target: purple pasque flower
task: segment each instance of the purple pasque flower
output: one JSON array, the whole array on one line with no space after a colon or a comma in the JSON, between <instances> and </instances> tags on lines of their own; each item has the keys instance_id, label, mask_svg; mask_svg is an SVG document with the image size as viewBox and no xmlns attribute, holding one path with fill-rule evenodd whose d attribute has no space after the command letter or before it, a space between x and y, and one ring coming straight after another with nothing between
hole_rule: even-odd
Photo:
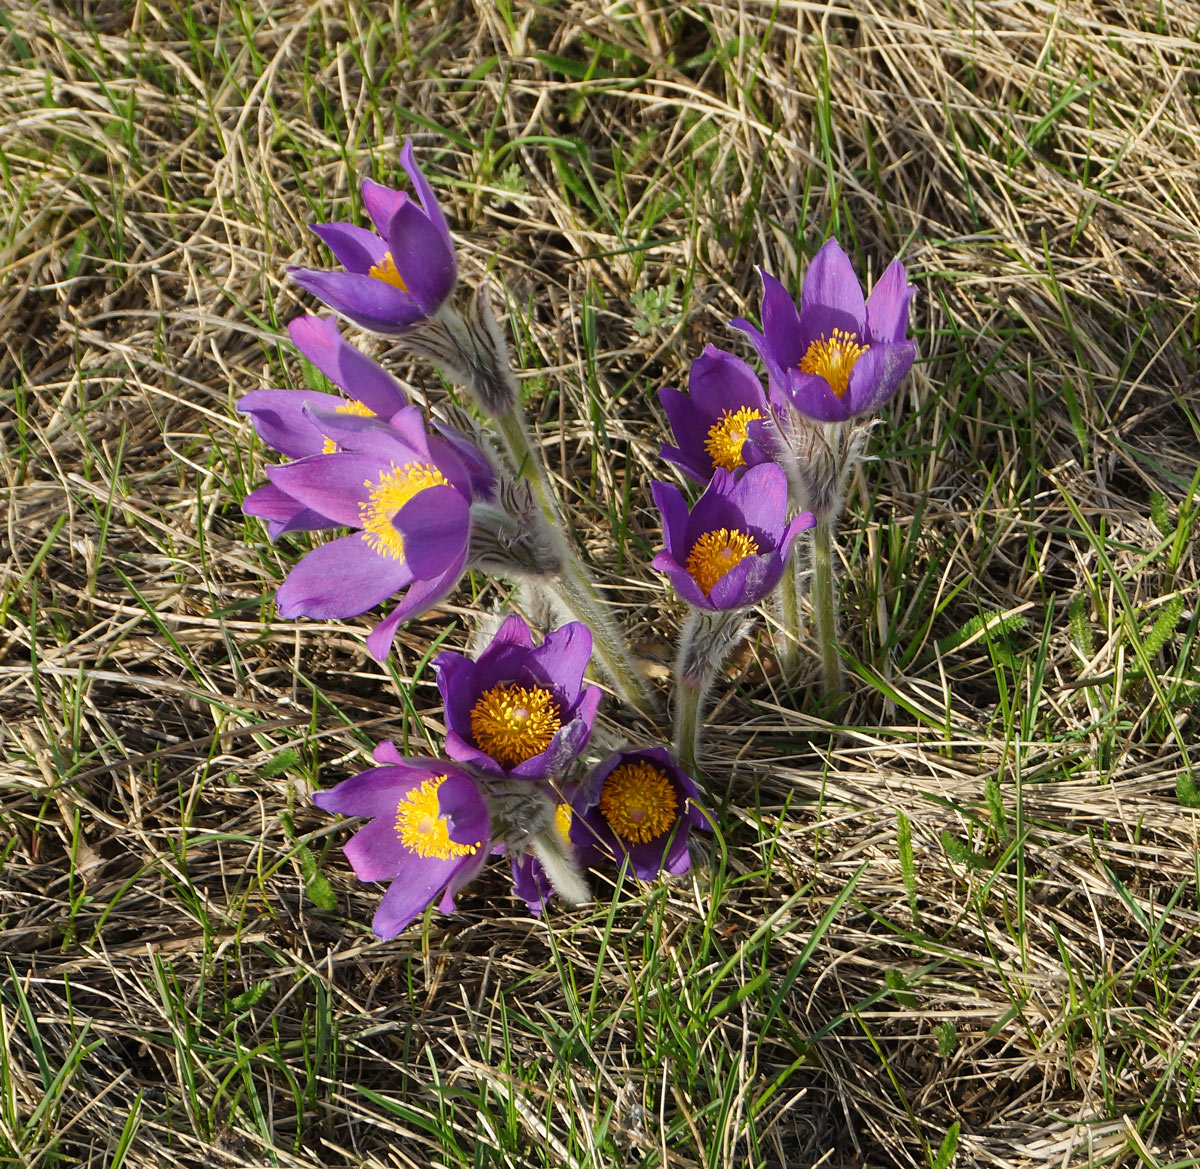
<instances>
[{"instance_id":1,"label":"purple pasque flower","mask_svg":"<svg viewBox=\"0 0 1200 1169\"><path fill-rule=\"evenodd\" d=\"M416 196L387 188L368 179L361 186L363 201L375 231L344 222L313 225L314 232L328 245L345 269L344 273L289 267L290 277L340 315L365 329L386 334L400 334L441 307L456 283L457 271L453 244L446 221L431 187L414 162L412 144L406 141L401 153L401 164L409 178Z\"/></svg>"},{"instance_id":2,"label":"purple pasque flower","mask_svg":"<svg viewBox=\"0 0 1200 1169\"><path fill-rule=\"evenodd\" d=\"M290 458L300 458L320 453L332 453L336 445L321 430L312 414L313 410L388 420L410 404L400 384L376 362L343 339L335 319L307 315L292 319L287 328L296 348L346 396L308 390L267 389L250 392L239 400L237 409L250 417L262 441Z\"/></svg>"},{"instance_id":3,"label":"purple pasque flower","mask_svg":"<svg viewBox=\"0 0 1200 1169\"><path fill-rule=\"evenodd\" d=\"M454 652L443 652L434 659L438 687L445 705L446 749L451 758L492 774L532 780L556 779L586 746L602 693L598 687L583 685L583 676L590 659L593 640L587 627L573 621L548 634L540 646L533 648L529 626L518 615L510 615L475 661Z\"/></svg>"},{"instance_id":4,"label":"purple pasque flower","mask_svg":"<svg viewBox=\"0 0 1200 1169\"><path fill-rule=\"evenodd\" d=\"M323 432L329 434L340 449L267 469L271 487L327 521L319 526L350 526L358 531L317 547L297 564L276 593L280 616L339 619L366 612L404 588L404 597L367 638L368 649L378 661L387 657L398 624L425 611L452 590L465 569L470 543L472 486L471 475L447 444L427 435L417 409L408 406L385 424L351 415L315 414Z\"/></svg>"},{"instance_id":5,"label":"purple pasque flower","mask_svg":"<svg viewBox=\"0 0 1200 1169\"><path fill-rule=\"evenodd\" d=\"M312 797L316 805L329 812L371 818L344 846L344 851L360 881L392 881L373 918L372 930L381 939L393 938L441 894L440 911L454 912L454 895L479 873L490 851L490 819L486 800L469 773L451 763L434 759L402 759L372 768Z\"/></svg>"},{"instance_id":6,"label":"purple pasque flower","mask_svg":"<svg viewBox=\"0 0 1200 1169\"><path fill-rule=\"evenodd\" d=\"M916 357L915 343L906 339L909 303L915 291L898 259L888 267L865 302L850 261L835 239L828 240L813 259L803 282L799 311L783 285L760 268L763 290L761 332L744 319L733 320L732 325L746 334L768 370L772 404L782 416L789 407L804 417L822 422L840 422L876 410L893 395Z\"/></svg>"},{"instance_id":7,"label":"purple pasque flower","mask_svg":"<svg viewBox=\"0 0 1200 1169\"><path fill-rule=\"evenodd\" d=\"M573 817L570 827L571 838L584 852L585 859L591 863L599 853L611 854L620 864L627 855L631 868L640 879L653 880L662 871L677 875L689 869L688 835L692 828L708 828L708 819L700 809L698 790L694 782L671 758L665 748L655 747L613 753L591 773L584 785L590 794L586 809Z\"/></svg>"},{"instance_id":8,"label":"purple pasque flower","mask_svg":"<svg viewBox=\"0 0 1200 1169\"><path fill-rule=\"evenodd\" d=\"M716 468L738 473L743 467L772 461L772 453L762 425L771 417L766 396L757 374L740 358L709 344L690 367L688 394L667 386L658 392L678 446L662 445L660 455L694 479L707 484Z\"/></svg>"},{"instance_id":9,"label":"purple pasque flower","mask_svg":"<svg viewBox=\"0 0 1200 1169\"><path fill-rule=\"evenodd\" d=\"M720 467L691 512L677 487L660 481L652 482L652 495L662 515L665 547L652 561L652 566L668 576L679 595L693 607L708 610L731 610L747 608L759 602L779 581L794 537L817 522L811 513L803 512L787 522L788 484L785 472L773 462L747 468L740 478Z\"/></svg>"}]
</instances>

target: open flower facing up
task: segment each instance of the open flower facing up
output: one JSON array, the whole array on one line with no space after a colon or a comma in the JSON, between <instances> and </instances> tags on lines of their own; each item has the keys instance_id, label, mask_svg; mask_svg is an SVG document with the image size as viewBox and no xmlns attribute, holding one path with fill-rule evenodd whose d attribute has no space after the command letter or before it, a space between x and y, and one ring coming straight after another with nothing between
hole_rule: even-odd
<instances>
[{"instance_id":1,"label":"open flower facing up","mask_svg":"<svg viewBox=\"0 0 1200 1169\"><path fill-rule=\"evenodd\" d=\"M667 751L660 747L615 752L592 772L585 785L590 795L590 808L573 816L570 827L571 838L591 861L601 852L613 856L619 864L628 855L631 869L643 880L652 880L662 871L677 875L689 869L688 835L692 828L707 828L708 822L698 805L698 791L692 779L672 761Z\"/></svg>"},{"instance_id":2,"label":"open flower facing up","mask_svg":"<svg viewBox=\"0 0 1200 1169\"><path fill-rule=\"evenodd\" d=\"M472 477L448 445L428 436L416 408L408 407L385 424L351 415L315 414L321 429L341 450L267 468L272 488L328 522L320 526L350 526L358 531L315 548L297 564L276 593L280 616L340 619L368 611L402 589L408 589L403 598L367 639L368 650L379 660L386 658L398 624L422 612L451 591L466 567L471 531Z\"/></svg>"},{"instance_id":3,"label":"open flower facing up","mask_svg":"<svg viewBox=\"0 0 1200 1169\"><path fill-rule=\"evenodd\" d=\"M659 391L660 400L668 417L678 446L663 445L659 454L692 478L707 483L718 467L734 473L747 466L771 461L772 456L761 425L752 429L752 423L764 423L769 417L767 400L758 376L741 358L708 344L689 369L689 393L668 387Z\"/></svg>"},{"instance_id":4,"label":"open flower facing up","mask_svg":"<svg viewBox=\"0 0 1200 1169\"><path fill-rule=\"evenodd\" d=\"M656 556L651 565L668 576L679 595L692 606L704 610L739 610L755 605L773 589L783 573L784 564L796 535L816 522L810 513L801 513L787 522L788 484L784 471L772 462L748 468L739 479L727 470L717 469L710 484L689 514L683 495L672 484L652 482L652 494L662 515L665 549Z\"/></svg>"},{"instance_id":5,"label":"open flower facing up","mask_svg":"<svg viewBox=\"0 0 1200 1169\"><path fill-rule=\"evenodd\" d=\"M592 636L583 624L574 621L548 634L541 645L534 649L528 625L514 614L505 620L491 641L475 660L446 651L434 659L438 687L445 705L447 754L493 775L535 780L557 779L588 742L601 694L598 687L582 685L592 648Z\"/></svg>"},{"instance_id":6,"label":"open flower facing up","mask_svg":"<svg viewBox=\"0 0 1200 1169\"><path fill-rule=\"evenodd\" d=\"M894 394L915 359L915 343L906 339L909 302L916 289L907 284L905 268L895 260L882 275L866 302L850 262L836 240L830 239L813 260L804 279L799 311L781 283L763 270L762 332L743 319L732 321L734 327L745 332L768 370L772 404L783 418L789 408L808 419L823 422L840 422L876 410Z\"/></svg>"},{"instance_id":7,"label":"open flower facing up","mask_svg":"<svg viewBox=\"0 0 1200 1169\"><path fill-rule=\"evenodd\" d=\"M363 328L386 334L399 334L438 310L455 286L457 275L454 247L447 224L430 185L415 164L411 143L405 142L400 161L410 180L417 198L365 179L362 185L363 201L376 231L341 222L313 226L313 230L330 248L346 271L334 272L290 267L290 277L340 315Z\"/></svg>"},{"instance_id":8,"label":"open flower facing up","mask_svg":"<svg viewBox=\"0 0 1200 1169\"><path fill-rule=\"evenodd\" d=\"M392 881L373 918L372 929L381 940L394 937L441 895L439 909L453 913L455 894L477 875L488 857L490 825L487 803L471 776L453 764L433 759L410 759L375 767L312 797L324 811L371 818L344 846L345 853L360 881Z\"/></svg>"}]
</instances>

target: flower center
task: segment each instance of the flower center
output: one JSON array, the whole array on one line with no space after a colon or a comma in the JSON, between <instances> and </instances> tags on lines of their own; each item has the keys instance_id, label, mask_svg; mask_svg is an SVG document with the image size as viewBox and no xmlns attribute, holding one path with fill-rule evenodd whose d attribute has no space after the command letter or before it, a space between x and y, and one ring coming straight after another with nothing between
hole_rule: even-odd
<instances>
[{"instance_id":1,"label":"flower center","mask_svg":"<svg viewBox=\"0 0 1200 1169\"><path fill-rule=\"evenodd\" d=\"M616 835L629 843L646 843L666 833L674 823L679 802L675 789L665 771L649 762L635 761L618 766L604 781L599 804L601 812Z\"/></svg>"},{"instance_id":2,"label":"flower center","mask_svg":"<svg viewBox=\"0 0 1200 1169\"><path fill-rule=\"evenodd\" d=\"M760 410L744 407L734 412L725 409L718 421L710 427L704 448L716 466L731 471L745 463L742 453L742 447L746 440L748 426L751 421L763 419Z\"/></svg>"},{"instance_id":3,"label":"flower center","mask_svg":"<svg viewBox=\"0 0 1200 1169\"><path fill-rule=\"evenodd\" d=\"M391 521L397 512L419 492L428 488L447 484L447 480L433 464L407 463L401 469L392 464L391 469L382 473L378 482L364 481L364 486L370 488L370 498L359 505L361 523L366 543L377 553L399 560L404 560L404 539Z\"/></svg>"},{"instance_id":4,"label":"flower center","mask_svg":"<svg viewBox=\"0 0 1200 1169\"><path fill-rule=\"evenodd\" d=\"M361 402L351 399L347 399L335 408L335 413L368 417L376 417L375 412ZM337 453L338 448L336 442L325 435L322 451L323 454Z\"/></svg>"},{"instance_id":5,"label":"flower center","mask_svg":"<svg viewBox=\"0 0 1200 1169\"><path fill-rule=\"evenodd\" d=\"M829 337L813 341L799 363L799 368L802 373L823 377L837 396L841 398L846 393L851 372L859 358L868 351L869 346L857 343L857 334L839 329L834 329Z\"/></svg>"},{"instance_id":6,"label":"flower center","mask_svg":"<svg viewBox=\"0 0 1200 1169\"><path fill-rule=\"evenodd\" d=\"M572 813L570 805L566 803L561 803L556 806L554 817L554 827L562 842L569 847L571 843L570 836L570 828L572 820Z\"/></svg>"},{"instance_id":7,"label":"flower center","mask_svg":"<svg viewBox=\"0 0 1200 1169\"><path fill-rule=\"evenodd\" d=\"M397 269L390 250L375 264L368 271L369 276L383 281L402 291L407 291L407 286Z\"/></svg>"},{"instance_id":8,"label":"flower center","mask_svg":"<svg viewBox=\"0 0 1200 1169\"><path fill-rule=\"evenodd\" d=\"M560 705L551 691L542 687L525 688L514 684L501 683L486 691L475 703L471 712L471 728L477 746L506 768L511 768L543 752L550 744L562 724Z\"/></svg>"},{"instance_id":9,"label":"flower center","mask_svg":"<svg viewBox=\"0 0 1200 1169\"><path fill-rule=\"evenodd\" d=\"M469 855L478 851L479 844L464 844L451 840L449 834L450 823L441 813L437 792L448 777L443 775L429 779L407 794L397 807L395 829L402 845L422 858L434 858L440 860Z\"/></svg>"},{"instance_id":10,"label":"flower center","mask_svg":"<svg viewBox=\"0 0 1200 1169\"><path fill-rule=\"evenodd\" d=\"M757 555L759 550L757 542L753 537L736 529L721 529L706 532L695 541L684 567L706 596L722 577L748 556Z\"/></svg>"}]
</instances>

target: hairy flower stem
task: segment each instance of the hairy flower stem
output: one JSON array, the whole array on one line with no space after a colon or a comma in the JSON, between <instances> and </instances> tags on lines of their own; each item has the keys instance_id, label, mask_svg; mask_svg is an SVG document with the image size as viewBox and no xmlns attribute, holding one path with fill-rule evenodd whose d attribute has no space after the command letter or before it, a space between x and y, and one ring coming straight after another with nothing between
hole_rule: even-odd
<instances>
[{"instance_id":1,"label":"hairy flower stem","mask_svg":"<svg viewBox=\"0 0 1200 1169\"><path fill-rule=\"evenodd\" d=\"M521 417L515 408L495 415L495 422L513 469L528 481L557 549L561 571L556 580L544 582L566 611L589 627L593 638L593 653L622 701L652 716L657 713L658 703L628 651L621 634L568 536L544 467L531 442Z\"/></svg>"},{"instance_id":2,"label":"hairy flower stem","mask_svg":"<svg viewBox=\"0 0 1200 1169\"><path fill-rule=\"evenodd\" d=\"M675 751L682 767L693 779L699 779L700 736L707 696L729 653L747 631L743 610L717 611L692 609L682 630L676 669L675 719Z\"/></svg>"},{"instance_id":3,"label":"hairy flower stem","mask_svg":"<svg viewBox=\"0 0 1200 1169\"><path fill-rule=\"evenodd\" d=\"M793 675L799 661L802 629L802 622L800 602L800 588L802 571L797 551L794 546L777 588L782 626L782 633L778 656L781 670L785 678Z\"/></svg>"},{"instance_id":4,"label":"hairy flower stem","mask_svg":"<svg viewBox=\"0 0 1200 1169\"><path fill-rule=\"evenodd\" d=\"M835 704L842 698L842 670L837 641L837 608L832 559L832 521L828 518L820 518L813 530L813 563L812 596L815 614L816 635L820 649L826 697Z\"/></svg>"}]
</instances>

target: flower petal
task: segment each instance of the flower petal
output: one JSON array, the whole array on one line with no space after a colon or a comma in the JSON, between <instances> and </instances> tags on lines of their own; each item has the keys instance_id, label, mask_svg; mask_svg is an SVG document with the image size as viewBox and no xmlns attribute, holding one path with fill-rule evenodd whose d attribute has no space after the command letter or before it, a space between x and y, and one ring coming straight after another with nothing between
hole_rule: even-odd
<instances>
[{"instance_id":1,"label":"flower petal","mask_svg":"<svg viewBox=\"0 0 1200 1169\"><path fill-rule=\"evenodd\" d=\"M815 374L806 374L790 369L788 379L783 385L783 394L790 408L805 417L825 422L843 421L850 416L849 391L845 397L839 398L834 392L825 378ZM870 350L859 360L859 364L870 354Z\"/></svg>"},{"instance_id":2,"label":"flower petal","mask_svg":"<svg viewBox=\"0 0 1200 1169\"><path fill-rule=\"evenodd\" d=\"M355 527L361 527L361 508L370 498L370 484L378 479L382 468L378 458L347 452L319 455L292 463L269 466L266 470L271 482L296 500L327 515L337 523Z\"/></svg>"},{"instance_id":3,"label":"flower petal","mask_svg":"<svg viewBox=\"0 0 1200 1169\"><path fill-rule=\"evenodd\" d=\"M568 708L573 707L579 696L584 674L591 658L593 639L588 627L574 620L548 633L541 646L531 652L527 660L527 670L535 675L539 681L559 691Z\"/></svg>"},{"instance_id":4,"label":"flower petal","mask_svg":"<svg viewBox=\"0 0 1200 1169\"><path fill-rule=\"evenodd\" d=\"M300 458L322 453L325 437L306 414L304 409L306 402L332 411L345 400L337 395L301 390L267 389L249 392L238 401L237 410L249 416L260 438L271 447L290 458Z\"/></svg>"},{"instance_id":5,"label":"flower petal","mask_svg":"<svg viewBox=\"0 0 1200 1169\"><path fill-rule=\"evenodd\" d=\"M403 876L394 880L383 897L372 920L372 929L376 936L383 940L394 938L430 905L449 882L461 864L460 857L441 860L430 858L418 858L414 856L411 864L407 866Z\"/></svg>"},{"instance_id":6,"label":"flower petal","mask_svg":"<svg viewBox=\"0 0 1200 1169\"><path fill-rule=\"evenodd\" d=\"M765 463L746 470L742 477L728 490L728 498L738 509L743 517L743 525L769 537L773 549L783 531L787 511L788 485L786 473L775 463Z\"/></svg>"},{"instance_id":7,"label":"flower petal","mask_svg":"<svg viewBox=\"0 0 1200 1169\"><path fill-rule=\"evenodd\" d=\"M387 240L388 226L392 217L409 199L408 194L379 184L366 177L361 184L361 192L364 206L380 236Z\"/></svg>"},{"instance_id":8,"label":"flower petal","mask_svg":"<svg viewBox=\"0 0 1200 1169\"><path fill-rule=\"evenodd\" d=\"M688 507L679 489L673 485L660 481L652 481L651 486L652 497L661 514L665 548L668 555L677 562L682 554L685 558L688 550L684 546L685 532L688 519Z\"/></svg>"},{"instance_id":9,"label":"flower petal","mask_svg":"<svg viewBox=\"0 0 1200 1169\"><path fill-rule=\"evenodd\" d=\"M328 812L360 817L389 817L394 820L397 807L406 794L425 780L425 774L405 767L397 752L393 765L375 767L341 782L330 789L313 793L312 799L317 806ZM384 744L375 750L377 762Z\"/></svg>"},{"instance_id":10,"label":"flower petal","mask_svg":"<svg viewBox=\"0 0 1200 1169\"><path fill-rule=\"evenodd\" d=\"M764 270L759 269L763 286L762 309L763 333L774 363L782 371L798 365L808 346L801 341L801 317L791 296L780 282Z\"/></svg>"},{"instance_id":11,"label":"flower petal","mask_svg":"<svg viewBox=\"0 0 1200 1169\"><path fill-rule=\"evenodd\" d=\"M463 772L448 771L446 778L437 791L440 812L448 822L448 833L450 840L460 845L475 846L485 852L490 833L490 820L487 804L473 780Z\"/></svg>"},{"instance_id":12,"label":"flower petal","mask_svg":"<svg viewBox=\"0 0 1200 1169\"><path fill-rule=\"evenodd\" d=\"M866 323L866 307L861 288L851 262L836 239L831 238L820 249L807 270L802 286L800 312L802 317L817 308L831 309L851 319L853 323L849 330L864 336Z\"/></svg>"},{"instance_id":13,"label":"flower petal","mask_svg":"<svg viewBox=\"0 0 1200 1169\"><path fill-rule=\"evenodd\" d=\"M362 403L383 419L387 419L410 404L398 382L378 364L343 339L334 319L306 315L292 320L288 327L290 337L296 348L328 378L351 398Z\"/></svg>"},{"instance_id":14,"label":"flower petal","mask_svg":"<svg viewBox=\"0 0 1200 1169\"><path fill-rule=\"evenodd\" d=\"M427 315L435 312L452 290L457 278L455 257L446 237L415 204L410 201L397 208L389 223L387 237L393 261L411 296Z\"/></svg>"},{"instance_id":15,"label":"flower petal","mask_svg":"<svg viewBox=\"0 0 1200 1169\"><path fill-rule=\"evenodd\" d=\"M355 833L343 846L343 851L360 881L389 880L410 867L417 858L400 840L395 824L398 800L390 807L390 814L381 814L372 819Z\"/></svg>"},{"instance_id":16,"label":"flower petal","mask_svg":"<svg viewBox=\"0 0 1200 1169\"><path fill-rule=\"evenodd\" d=\"M908 341L895 344L885 343L874 345L857 361L851 373L846 396L847 406L852 415L867 414L876 410L893 396L912 365L916 355L915 343Z\"/></svg>"},{"instance_id":17,"label":"flower petal","mask_svg":"<svg viewBox=\"0 0 1200 1169\"><path fill-rule=\"evenodd\" d=\"M884 342L901 342L905 340L908 324L909 304L916 291L915 286L908 284L904 265L898 260L894 260L875 284L866 302L867 328L869 340L873 343Z\"/></svg>"},{"instance_id":18,"label":"flower petal","mask_svg":"<svg viewBox=\"0 0 1200 1169\"><path fill-rule=\"evenodd\" d=\"M385 334L399 334L426 315L409 294L382 280L359 274L293 268L287 270L293 281L312 294L341 316L363 328Z\"/></svg>"},{"instance_id":19,"label":"flower petal","mask_svg":"<svg viewBox=\"0 0 1200 1169\"><path fill-rule=\"evenodd\" d=\"M426 215L444 237L448 249L453 253L453 244L446 220L431 186L416 164L411 141L406 141L401 152L400 161L411 182Z\"/></svg>"},{"instance_id":20,"label":"flower petal","mask_svg":"<svg viewBox=\"0 0 1200 1169\"><path fill-rule=\"evenodd\" d=\"M390 615L373 630L366 642L368 650L377 661L386 661L397 627L404 622L421 615L448 594L458 582L465 568L466 559L464 555L462 561L452 564L448 570L432 580L415 580Z\"/></svg>"},{"instance_id":21,"label":"flower petal","mask_svg":"<svg viewBox=\"0 0 1200 1169\"><path fill-rule=\"evenodd\" d=\"M405 558L416 579L429 579L443 572L452 564L465 558L470 537L470 505L458 491L449 486L437 486L421 490L396 513L391 522L404 538Z\"/></svg>"},{"instance_id":22,"label":"flower petal","mask_svg":"<svg viewBox=\"0 0 1200 1169\"><path fill-rule=\"evenodd\" d=\"M407 563L375 552L365 542L361 534L355 534L322 545L307 554L295 567L277 591L276 600L280 616L286 619L299 616L328 620L355 616L375 607L414 579Z\"/></svg>"},{"instance_id":23,"label":"flower petal","mask_svg":"<svg viewBox=\"0 0 1200 1169\"><path fill-rule=\"evenodd\" d=\"M384 240L376 233L347 222L312 225L312 230L330 249L338 260L349 272L365 275L371 267L378 263L386 253L387 248Z\"/></svg>"},{"instance_id":24,"label":"flower petal","mask_svg":"<svg viewBox=\"0 0 1200 1169\"><path fill-rule=\"evenodd\" d=\"M243 514L267 519L272 541L283 531L300 530L315 530L338 526L337 522L310 509L270 482L254 490L241 503Z\"/></svg>"},{"instance_id":25,"label":"flower petal","mask_svg":"<svg viewBox=\"0 0 1200 1169\"><path fill-rule=\"evenodd\" d=\"M700 357L694 360L689 371L689 393L692 401L706 414L715 420L726 410L734 412L742 408L758 409L765 412L766 400L762 385L757 374L744 360L732 353L707 344Z\"/></svg>"}]
</instances>

